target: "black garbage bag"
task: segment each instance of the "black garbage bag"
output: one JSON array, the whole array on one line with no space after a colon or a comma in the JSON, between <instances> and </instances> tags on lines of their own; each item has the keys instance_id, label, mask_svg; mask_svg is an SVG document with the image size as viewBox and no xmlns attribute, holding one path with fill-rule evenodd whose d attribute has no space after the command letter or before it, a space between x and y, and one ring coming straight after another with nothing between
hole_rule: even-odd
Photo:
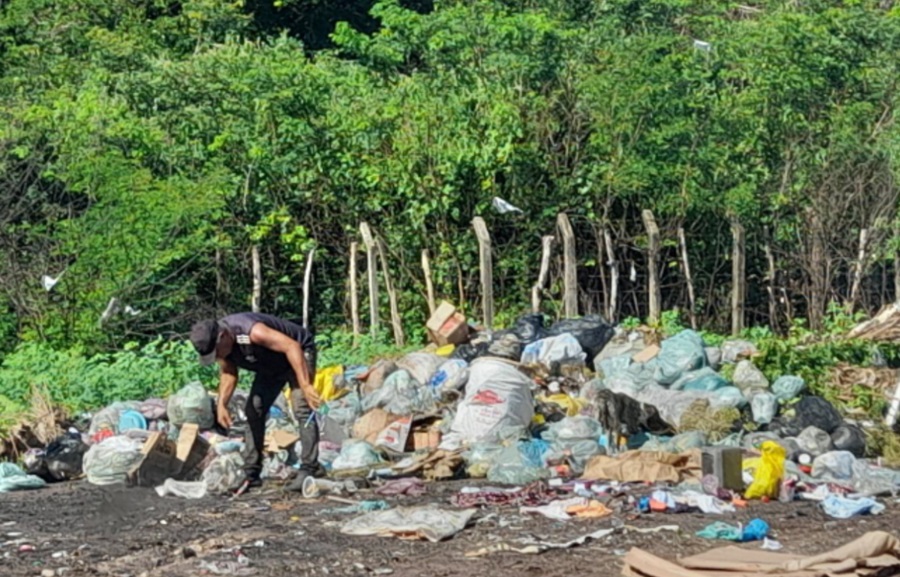
<instances>
[{"instance_id":1,"label":"black garbage bag","mask_svg":"<svg viewBox=\"0 0 900 577\"><path fill-rule=\"evenodd\" d=\"M602 389L595 395L594 404L598 409L597 418L605 430L627 437L643 432L658 435L671 433L672 429L660 416L655 406L637 401L624 394L613 392L607 389Z\"/></svg>"},{"instance_id":2,"label":"black garbage bag","mask_svg":"<svg viewBox=\"0 0 900 577\"><path fill-rule=\"evenodd\" d=\"M521 357L524 346L522 342L515 332L511 330L495 332L485 355L512 360L517 362L521 360Z\"/></svg>"},{"instance_id":3,"label":"black garbage bag","mask_svg":"<svg viewBox=\"0 0 900 577\"><path fill-rule=\"evenodd\" d=\"M578 319L564 319L553 324L547 331L547 336L555 336L566 333L572 334L579 343L589 359L593 359L606 345L614 335L614 327L599 315L588 315Z\"/></svg>"},{"instance_id":4,"label":"black garbage bag","mask_svg":"<svg viewBox=\"0 0 900 577\"><path fill-rule=\"evenodd\" d=\"M528 314L520 317L515 324L510 330L517 336L523 345L527 345L546 337L547 335L542 314Z\"/></svg>"},{"instance_id":5,"label":"black garbage bag","mask_svg":"<svg viewBox=\"0 0 900 577\"><path fill-rule=\"evenodd\" d=\"M53 482L69 480L79 477L82 473L82 464L84 455L89 448L82 440L80 434L73 433L60 436L49 444L40 456L29 460L26 464L26 471L30 474L38 476L48 482Z\"/></svg>"},{"instance_id":6,"label":"black garbage bag","mask_svg":"<svg viewBox=\"0 0 900 577\"><path fill-rule=\"evenodd\" d=\"M832 440L836 450L849 451L857 458L861 458L865 455L866 447L866 439L864 433L858 426L846 424L839 427L831 434Z\"/></svg>"},{"instance_id":7,"label":"black garbage bag","mask_svg":"<svg viewBox=\"0 0 900 577\"><path fill-rule=\"evenodd\" d=\"M465 362L470 363L477 358L486 355L489 346L489 342L480 342L475 344L471 344L467 343L456 346L451 356L451 358L464 360Z\"/></svg>"},{"instance_id":8,"label":"black garbage bag","mask_svg":"<svg viewBox=\"0 0 900 577\"><path fill-rule=\"evenodd\" d=\"M822 430L830 434L843 424L843 420L836 408L823 398L815 396L805 396L793 408L794 417L779 416L774 419L768 426L768 431L778 434L781 438L790 437L796 437L805 429L812 426Z\"/></svg>"}]
</instances>

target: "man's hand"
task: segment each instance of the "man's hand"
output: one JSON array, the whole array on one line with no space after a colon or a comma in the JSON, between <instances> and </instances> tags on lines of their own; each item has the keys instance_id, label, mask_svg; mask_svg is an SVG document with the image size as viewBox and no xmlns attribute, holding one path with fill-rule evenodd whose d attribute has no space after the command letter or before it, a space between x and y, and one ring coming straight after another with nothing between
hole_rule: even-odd
<instances>
[{"instance_id":1,"label":"man's hand","mask_svg":"<svg viewBox=\"0 0 900 577\"><path fill-rule=\"evenodd\" d=\"M226 431L230 429L233 423L232 418L228 409L227 406L223 406L220 404L217 408L217 421Z\"/></svg>"},{"instance_id":2,"label":"man's hand","mask_svg":"<svg viewBox=\"0 0 900 577\"><path fill-rule=\"evenodd\" d=\"M310 407L314 410L318 410L321 405L321 399L318 394L314 387L310 385L301 386L301 390L305 397Z\"/></svg>"}]
</instances>

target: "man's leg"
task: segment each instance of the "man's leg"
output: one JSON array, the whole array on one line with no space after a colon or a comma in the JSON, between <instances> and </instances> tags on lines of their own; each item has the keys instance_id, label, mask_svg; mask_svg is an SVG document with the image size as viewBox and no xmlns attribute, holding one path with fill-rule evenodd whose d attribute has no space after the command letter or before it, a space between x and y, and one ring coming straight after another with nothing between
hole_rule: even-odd
<instances>
[{"instance_id":1,"label":"man's leg","mask_svg":"<svg viewBox=\"0 0 900 577\"><path fill-rule=\"evenodd\" d=\"M326 472L318 462L319 452L318 446L319 442L319 425L305 396L293 378L290 382L292 411L298 423L301 443L300 472L288 489L298 491L302 489L302 482L307 476L320 477L325 476ZM310 374L310 382L314 384L316 363L316 350L304 352L305 358Z\"/></svg>"},{"instance_id":2,"label":"man's leg","mask_svg":"<svg viewBox=\"0 0 900 577\"><path fill-rule=\"evenodd\" d=\"M268 412L284 386L285 379L265 375L257 374L250 392L245 409L249 430L246 437L245 464L245 473L248 480L254 485L259 483L262 467L266 422Z\"/></svg>"}]
</instances>

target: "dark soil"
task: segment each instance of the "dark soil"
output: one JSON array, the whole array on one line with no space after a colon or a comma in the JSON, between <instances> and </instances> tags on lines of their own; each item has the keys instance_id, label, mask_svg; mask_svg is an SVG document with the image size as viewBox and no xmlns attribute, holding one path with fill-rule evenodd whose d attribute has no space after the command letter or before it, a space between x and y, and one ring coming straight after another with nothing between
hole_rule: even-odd
<instances>
[{"instance_id":1,"label":"dark soil","mask_svg":"<svg viewBox=\"0 0 900 577\"><path fill-rule=\"evenodd\" d=\"M726 544L698 538L693 533L714 521L746 522L757 516L765 520L788 553L815 554L842 544L872 530L897 530L900 508L894 499L886 499L887 511L881 515L838 521L825 516L814 503L797 502L789 504L756 502L732 515L654 514L632 519L621 513L606 518L556 522L540 517L521 517L516 507L493 507L478 511L471 526L451 539L440 543L404 541L395 538L346 536L340 533L340 525L354 515L327 511L344 505L328 501L310 502L274 486L233 501L223 497L210 497L196 501L159 497L152 490L92 486L80 481L34 491L0 495L0 576L57 576L183 577L212 574L202 564L239 567L261 576L342 575L447 576L451 575L530 576L620 575L622 554L636 546L666 557L693 554ZM536 555L507 552L476 558L465 557L465 553L500 543L522 546L515 541L530 538L560 542L621 523L641 528L675 524L681 527L680 532L639 533L625 529L606 538L567 550L552 550ZM449 507L448 500L463 482L429 484L429 492L421 498L388 498L393 505L438 502ZM238 566L236 548L250 560L248 565ZM758 542L742 545L751 549L760 547ZM22 546L34 546L32 551L19 551Z\"/></svg>"}]
</instances>

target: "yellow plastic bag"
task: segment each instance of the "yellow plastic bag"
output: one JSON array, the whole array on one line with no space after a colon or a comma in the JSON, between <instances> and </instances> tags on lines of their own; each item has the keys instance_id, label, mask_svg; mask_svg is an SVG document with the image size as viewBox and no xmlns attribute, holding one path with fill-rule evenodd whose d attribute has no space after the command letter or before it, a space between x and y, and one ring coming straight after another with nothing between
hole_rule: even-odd
<instances>
[{"instance_id":1,"label":"yellow plastic bag","mask_svg":"<svg viewBox=\"0 0 900 577\"><path fill-rule=\"evenodd\" d=\"M434 353L435 354L442 357L448 358L452 355L455 350L455 345L451 344L437 348Z\"/></svg>"},{"instance_id":2,"label":"yellow plastic bag","mask_svg":"<svg viewBox=\"0 0 900 577\"><path fill-rule=\"evenodd\" d=\"M344 391L337 391L334 385L335 379L343 374L343 366L339 365L317 369L313 385L322 402L327 402L339 398ZM291 394L290 388L285 388L284 395L290 404Z\"/></svg>"},{"instance_id":3,"label":"yellow plastic bag","mask_svg":"<svg viewBox=\"0 0 900 577\"><path fill-rule=\"evenodd\" d=\"M555 404L566 410L567 416L574 416L578 415L585 405L585 401L575 398L563 393L553 394L553 395L536 397L538 401L546 403Z\"/></svg>"},{"instance_id":4,"label":"yellow plastic bag","mask_svg":"<svg viewBox=\"0 0 900 577\"><path fill-rule=\"evenodd\" d=\"M784 475L786 452L782 446L773 441L764 441L760 447L762 455L754 476L754 480L748 488L744 496L748 499L759 499L764 497L777 498L781 482Z\"/></svg>"}]
</instances>

